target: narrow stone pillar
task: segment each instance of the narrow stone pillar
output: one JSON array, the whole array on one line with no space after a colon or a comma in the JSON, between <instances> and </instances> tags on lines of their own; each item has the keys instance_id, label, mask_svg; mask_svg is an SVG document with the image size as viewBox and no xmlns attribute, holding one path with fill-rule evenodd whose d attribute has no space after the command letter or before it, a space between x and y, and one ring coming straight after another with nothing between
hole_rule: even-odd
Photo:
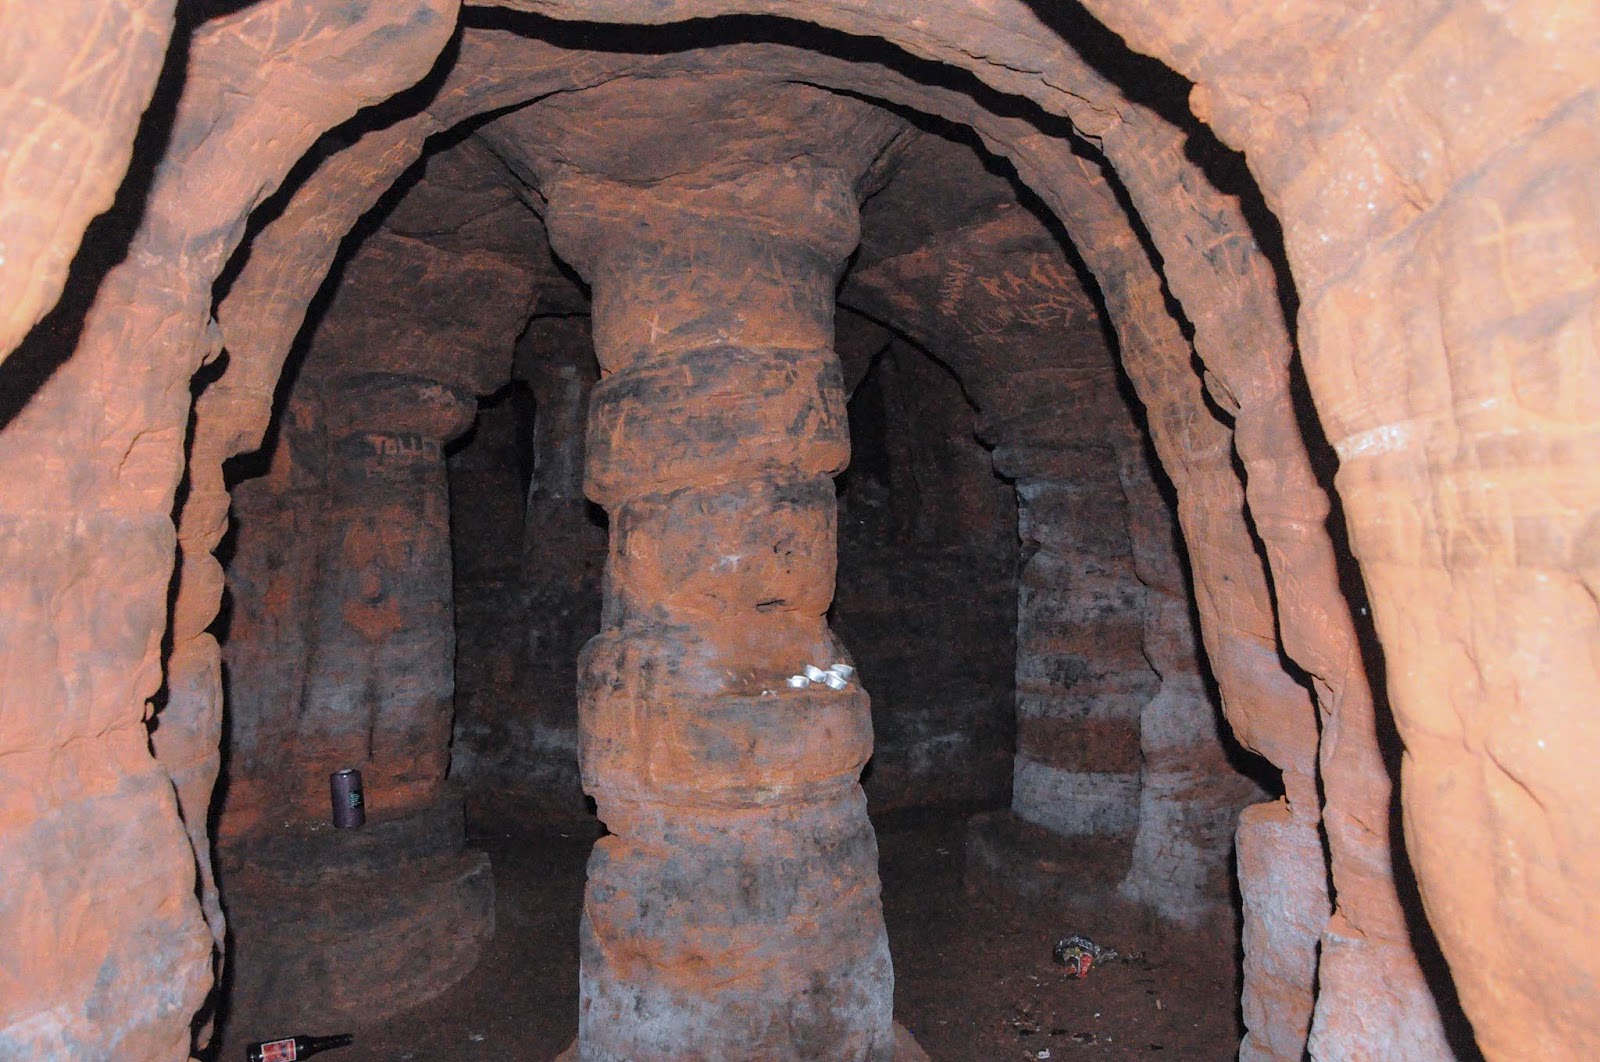
<instances>
[{"instance_id":1,"label":"narrow stone pillar","mask_svg":"<svg viewBox=\"0 0 1600 1062\"><path fill-rule=\"evenodd\" d=\"M1146 591L1136 575L1116 449L1108 445L1065 445L1050 450L1005 446L996 449L996 469L1016 481L1020 538L1034 550L1020 573L1016 678L1018 729L1012 808L1016 814L1064 836L1133 839L1139 824L1141 774L1140 715L1160 684L1143 651Z\"/></svg>"},{"instance_id":2,"label":"narrow stone pillar","mask_svg":"<svg viewBox=\"0 0 1600 1062\"><path fill-rule=\"evenodd\" d=\"M535 399L532 475L526 498L520 566L520 602L525 620L516 664L524 717L510 754L517 756L518 783L507 786L525 808L534 807L553 820L592 824L579 777L577 757L576 662L582 647L599 629L600 587L608 538L603 522L591 516L592 506L584 497L583 438L590 393L598 381L588 318L564 317L537 322L528 330L541 346L537 357L518 356Z\"/></svg>"},{"instance_id":3,"label":"narrow stone pillar","mask_svg":"<svg viewBox=\"0 0 1600 1062\"><path fill-rule=\"evenodd\" d=\"M579 1058L587 1062L751 1058L837 1062L894 1058L891 969L880 903L876 844L857 777L872 749L868 699L860 686L792 688L785 680L805 667L849 660L825 623L835 579L835 475L849 459L845 399L831 336L835 283L859 232L852 176L824 166L792 162L761 167L728 179L672 179L644 187L567 174L547 186L551 243L593 283L595 344L604 377L593 393L587 440L586 492L612 516L601 633L586 647L580 665L580 749L584 782L611 832L591 857L582 928Z\"/></svg>"},{"instance_id":4,"label":"narrow stone pillar","mask_svg":"<svg viewBox=\"0 0 1600 1062\"><path fill-rule=\"evenodd\" d=\"M304 676L285 702L253 703L254 669L243 678L233 731L226 833L247 833L260 822L327 818L328 772L346 766L363 770L370 812L410 810L430 803L442 793L449 756L454 650L448 484L442 446L472 424L476 403L453 388L423 378L373 373L328 382L321 405L327 449L322 476L311 499L317 514L299 533L315 536L304 645L283 646L303 653L303 659L261 663L261 670L291 665ZM249 606L272 614L277 603L268 597Z\"/></svg>"},{"instance_id":5,"label":"narrow stone pillar","mask_svg":"<svg viewBox=\"0 0 1600 1062\"><path fill-rule=\"evenodd\" d=\"M364 373L318 381L320 420L285 427L291 452L301 445L312 453L290 454L276 508L269 492L247 508L234 574L245 623L237 633L256 647L230 661L238 667L228 793L222 815L219 869L228 902L232 974L228 1042L256 1040L319 1021L374 1021L435 996L471 971L493 930L493 887L487 856L466 848L460 799L448 790L454 651L448 486L443 445L471 424L476 405L468 394L433 380L404 374ZM364 775L368 818L362 829L330 828L329 773L349 766ZM273 670L299 670L304 684L281 703L258 677ZM302 629L285 610L307 603L311 617ZM315 557L298 556L301 538L311 542ZM297 500L313 515L299 523ZM305 456L317 470L292 467Z\"/></svg>"},{"instance_id":6,"label":"narrow stone pillar","mask_svg":"<svg viewBox=\"0 0 1600 1062\"><path fill-rule=\"evenodd\" d=\"M423 378L375 373L339 380L325 402L330 439L323 527L327 528L305 697L295 729L314 808L326 802L327 771L348 765L363 770L370 811L410 809L432 803L442 791L449 756L455 652L448 482L442 446L471 425L477 406L470 396Z\"/></svg>"},{"instance_id":7,"label":"narrow stone pillar","mask_svg":"<svg viewBox=\"0 0 1600 1062\"><path fill-rule=\"evenodd\" d=\"M1128 446L1120 449L1121 477L1128 505L1129 530L1136 572L1145 589L1143 652L1161 684L1140 715L1142 766L1139 823L1128 876L1118 888L1121 896L1143 903L1171 921L1193 929L1202 928L1236 943L1241 932L1229 859L1241 811L1268 797L1257 782L1234 767L1223 734L1219 703L1208 689L1193 586L1184 561L1176 511L1157 484L1157 471L1142 447Z\"/></svg>"},{"instance_id":8,"label":"narrow stone pillar","mask_svg":"<svg viewBox=\"0 0 1600 1062\"><path fill-rule=\"evenodd\" d=\"M227 654L232 674L229 785L221 832L237 837L288 819L322 821L328 814L327 773L346 766L363 770L370 812L410 810L428 804L442 793L449 755L454 645L448 483L442 446L471 425L476 406L470 397L435 381L394 374L370 373L326 381L314 409L291 403L290 418L308 422L285 430L284 470L240 489L241 543L230 573L241 613Z\"/></svg>"}]
</instances>

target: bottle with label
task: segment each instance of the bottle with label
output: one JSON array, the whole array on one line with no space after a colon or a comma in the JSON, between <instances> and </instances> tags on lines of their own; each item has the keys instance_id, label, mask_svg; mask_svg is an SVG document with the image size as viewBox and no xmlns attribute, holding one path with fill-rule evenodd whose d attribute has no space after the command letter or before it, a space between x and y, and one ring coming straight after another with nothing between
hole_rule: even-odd
<instances>
[{"instance_id":1,"label":"bottle with label","mask_svg":"<svg viewBox=\"0 0 1600 1062\"><path fill-rule=\"evenodd\" d=\"M337 1034L326 1036L297 1036L255 1043L247 1046L247 1062L295 1062L327 1050L352 1045L353 1039L352 1034Z\"/></svg>"}]
</instances>

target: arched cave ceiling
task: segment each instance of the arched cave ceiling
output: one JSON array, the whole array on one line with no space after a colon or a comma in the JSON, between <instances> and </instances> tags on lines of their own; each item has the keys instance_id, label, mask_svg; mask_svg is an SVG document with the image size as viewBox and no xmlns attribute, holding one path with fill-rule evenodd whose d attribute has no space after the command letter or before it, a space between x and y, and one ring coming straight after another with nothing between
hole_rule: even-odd
<instances>
[{"instance_id":1,"label":"arched cave ceiling","mask_svg":"<svg viewBox=\"0 0 1600 1062\"><path fill-rule=\"evenodd\" d=\"M61 908L96 909L108 940L187 940L147 968L126 1010L181 1015L131 1032L129 1050L173 1054L208 986L207 943L181 902L193 886L187 856L147 867L140 856L205 850L203 814L182 823L171 801L204 803L217 744L204 694L221 575L210 556L226 525L221 459L259 446L285 356L344 236L440 132L543 95L674 70L685 53L624 54L636 34L601 21L678 21L739 11L807 18L856 43L827 56L768 41L744 49L766 77L849 91L971 127L1061 220L1097 283L1161 458L1176 485L1213 667L1238 736L1282 768L1291 806L1338 808L1324 823L1341 923L1369 941L1393 938L1383 901L1388 852L1389 793L1373 785L1375 703L1323 516L1328 505L1296 413L1294 325L1317 421L1343 461L1337 488L1386 654L1395 721L1405 740L1408 845L1445 952L1490 1055L1586 1053L1594 1030L1550 1002L1597 967L1580 927L1598 881L1588 776L1595 621L1593 250L1597 8L1569 3L1331 7L1319 4L1054 6L933 0L911 14L867 0L541 2L533 19L573 19L562 44L521 39L504 8L471 8L457 39L457 3L193 5L176 20L171 0L80 1L42 23L48 40L12 35L15 96L30 112L7 172L5 287L20 294L5 314L0 346L9 352L59 295L74 247L135 162L128 189L142 207L126 258L104 272L76 345L36 374L37 393L9 419L0 498L16 499L12 623L33 636L7 655L17 705L3 720L12 762L47 762L54 778L116 762L123 798L115 811L78 793L17 792L18 853L43 865L55 814L87 838L120 838L53 883ZM1193 116L1245 155L1282 233L1299 315L1285 318L1286 287L1228 176L1236 164L1178 104L1186 93ZM1321 985L1359 985L1393 966L1325 949ZM287 182L218 307L212 284L245 239L251 213ZM179 41L147 128L169 133L164 144L133 142L176 21ZM178 696L149 761L145 706L165 677ZM226 347L228 372L191 404L190 378ZM1315 696L1281 679L1280 653L1316 679ZM59 975L86 997L101 955ZM1360 994L1322 993L1358 1025ZM1127 53L1113 32L1196 83ZM144 866L146 888L121 889L127 865ZM174 537L183 543L178 596L172 601ZM13 4L0 19L31 20L36 9ZM295 169L324 131L340 131Z\"/></svg>"},{"instance_id":2,"label":"arched cave ceiling","mask_svg":"<svg viewBox=\"0 0 1600 1062\"><path fill-rule=\"evenodd\" d=\"M367 364L312 365L313 375L383 369L444 378L478 394L491 393L509 377L509 341L526 317L588 312L587 288L552 256L540 219L539 167L579 166L602 157L619 159L630 179L644 181L720 163L702 156L710 139L682 133L721 120L749 139L735 161L763 154L781 158L798 150L787 131L817 121L805 111L827 105L832 93L791 82L758 81L752 93L745 71L699 76L677 71L642 85L627 75L598 88L561 94L452 133L404 176L352 238L333 277L331 302L316 324L320 346ZM1020 189L1005 167L946 123L924 119L925 129L903 124L865 189L860 242L841 293L840 352L852 385L887 339L886 324L950 361L985 408L1025 395L1050 402L1050 388L1010 389L1021 362L1038 361L1035 371L1086 357L1104 362L1107 354L1096 312L1068 258L1070 251L1043 211L1018 204ZM641 133L640 97L670 110ZM940 275L953 260L958 274Z\"/></svg>"}]
</instances>

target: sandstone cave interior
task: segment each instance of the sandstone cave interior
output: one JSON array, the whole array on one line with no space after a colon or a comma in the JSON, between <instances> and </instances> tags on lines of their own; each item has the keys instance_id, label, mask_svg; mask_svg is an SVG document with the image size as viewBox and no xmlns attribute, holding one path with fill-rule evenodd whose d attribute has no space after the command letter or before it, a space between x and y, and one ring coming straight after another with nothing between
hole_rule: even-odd
<instances>
[{"instance_id":1,"label":"sandstone cave interior","mask_svg":"<svg viewBox=\"0 0 1600 1062\"><path fill-rule=\"evenodd\" d=\"M353 1031L338 1060L1123 1060L1599 1059L1600 751L1600 355L1600 9L1589 3L1354 5L681 0L394 0L79 0L0 9L0 352L5 698L0 713L0 1061L234 1059L263 1038ZM365 823L332 825L330 773L362 772Z\"/></svg>"}]
</instances>

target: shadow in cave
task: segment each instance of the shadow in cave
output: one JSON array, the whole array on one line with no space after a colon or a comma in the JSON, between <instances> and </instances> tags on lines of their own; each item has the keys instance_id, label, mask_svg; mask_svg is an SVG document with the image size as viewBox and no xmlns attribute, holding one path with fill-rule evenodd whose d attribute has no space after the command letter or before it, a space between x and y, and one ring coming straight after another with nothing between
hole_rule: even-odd
<instances>
[{"instance_id":1,"label":"shadow in cave","mask_svg":"<svg viewBox=\"0 0 1600 1062\"><path fill-rule=\"evenodd\" d=\"M871 700L876 751L865 787L872 812L945 804L969 808L1001 808L1009 802L1014 741L1015 503L1009 487L994 477L970 423L975 411L952 371L903 341L892 342L875 356L847 406L852 444L852 462L838 482L838 576L829 622L854 657Z\"/></svg>"}]
</instances>

